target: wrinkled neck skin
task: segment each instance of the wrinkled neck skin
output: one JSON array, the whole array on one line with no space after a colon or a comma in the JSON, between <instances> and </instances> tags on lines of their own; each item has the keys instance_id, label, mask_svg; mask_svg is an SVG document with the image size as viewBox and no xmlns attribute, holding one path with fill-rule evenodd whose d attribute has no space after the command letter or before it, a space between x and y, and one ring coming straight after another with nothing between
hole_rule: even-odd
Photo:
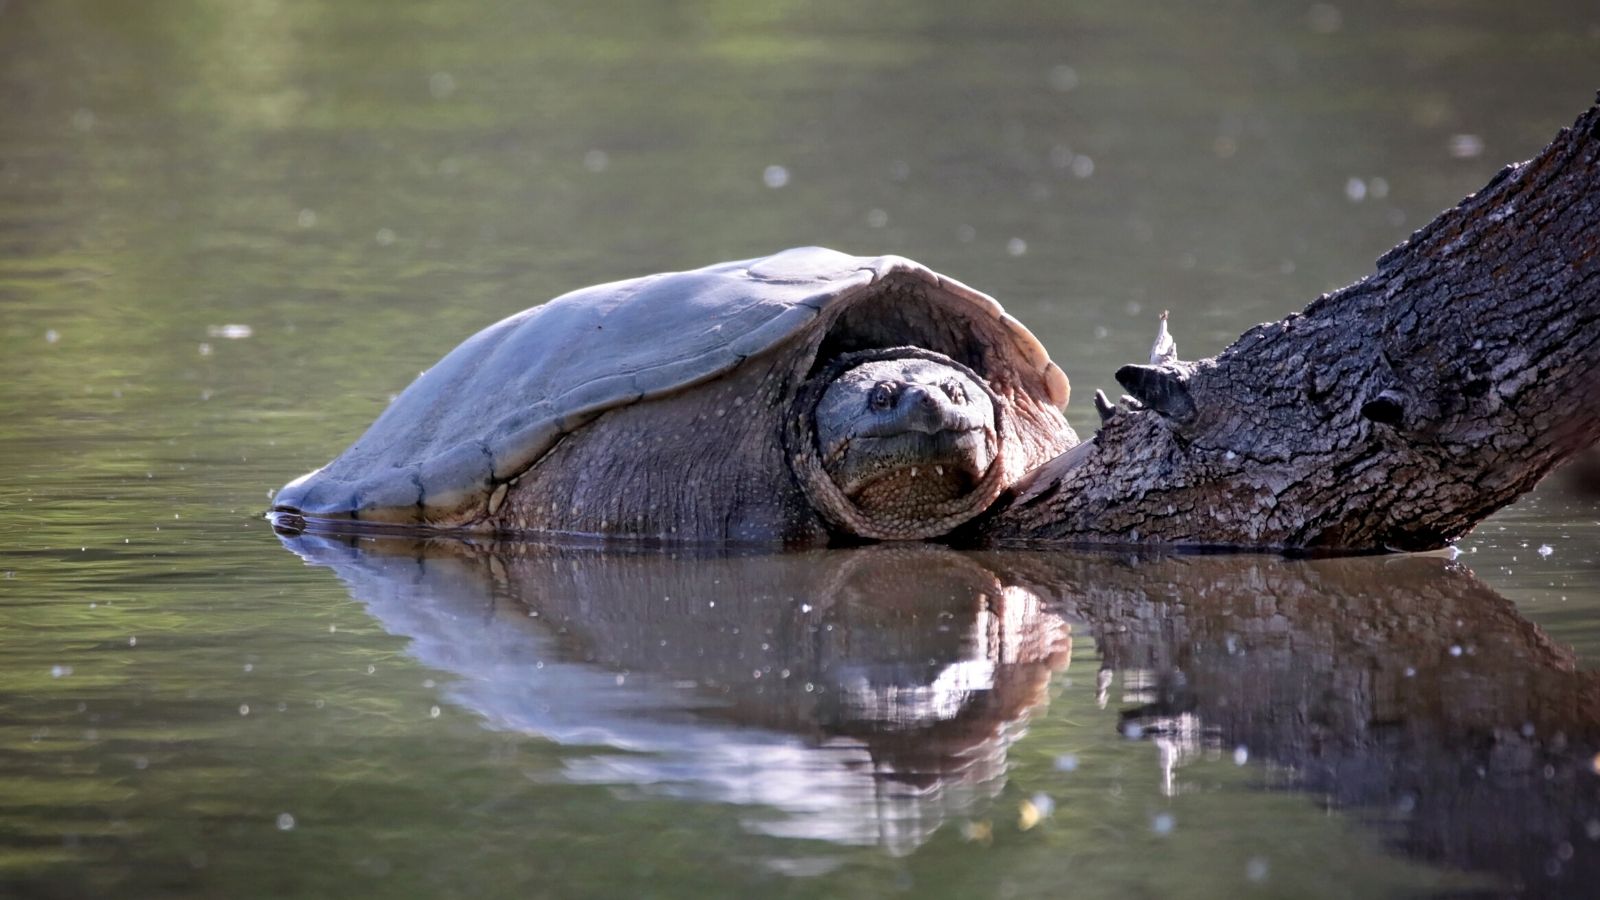
<instances>
[{"instance_id":1,"label":"wrinkled neck skin","mask_svg":"<svg viewBox=\"0 0 1600 900\"><path fill-rule=\"evenodd\" d=\"M939 536L986 508L1006 482L999 460L1002 436L999 424L1004 404L979 375L943 355L916 348L894 348L842 356L823 369L801 393L793 418L806 433L802 453L795 454L796 474L812 501L835 527L857 537L896 540Z\"/></svg>"}]
</instances>

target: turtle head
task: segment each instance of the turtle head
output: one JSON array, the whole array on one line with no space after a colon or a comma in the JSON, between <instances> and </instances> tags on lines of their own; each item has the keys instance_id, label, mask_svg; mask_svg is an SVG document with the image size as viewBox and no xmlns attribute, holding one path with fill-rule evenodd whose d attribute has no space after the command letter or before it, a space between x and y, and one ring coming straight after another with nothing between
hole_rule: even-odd
<instances>
[{"instance_id":1,"label":"turtle head","mask_svg":"<svg viewBox=\"0 0 1600 900\"><path fill-rule=\"evenodd\" d=\"M983 477L995 455L994 408L987 391L962 372L929 359L883 359L863 363L842 373L827 386L815 414L817 443L825 471L844 494L864 509L946 502L969 492Z\"/></svg>"},{"instance_id":2,"label":"turtle head","mask_svg":"<svg viewBox=\"0 0 1600 900\"><path fill-rule=\"evenodd\" d=\"M998 477L991 477L1000 446L1001 402L980 375L944 356L916 348L897 348L843 357L818 375L807 425L813 437L816 465L799 474L809 496L826 516L845 529L861 537L907 539L939 535L987 507L997 492Z\"/></svg>"}]
</instances>

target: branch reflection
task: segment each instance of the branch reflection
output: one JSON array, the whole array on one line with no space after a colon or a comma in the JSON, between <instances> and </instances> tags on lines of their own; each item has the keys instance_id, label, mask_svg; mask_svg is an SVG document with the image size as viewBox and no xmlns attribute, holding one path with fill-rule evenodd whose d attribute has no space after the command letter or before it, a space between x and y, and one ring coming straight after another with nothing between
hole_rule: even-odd
<instances>
[{"instance_id":1,"label":"branch reflection","mask_svg":"<svg viewBox=\"0 0 1600 900\"><path fill-rule=\"evenodd\" d=\"M1124 689L1123 732L1163 744L1163 763L1173 768L1211 749L1266 762L1273 783L1313 793L1377 827L1395 849L1435 863L1493 872L1537 894L1583 892L1600 880L1600 674L1579 669L1576 659L1463 566L1439 557L1350 558L1307 561L1229 557L1184 557L1122 563L1035 553L992 556L985 561L1024 585L1062 600L1063 613L1087 622L1106 669L1120 673Z\"/></svg>"}]
</instances>

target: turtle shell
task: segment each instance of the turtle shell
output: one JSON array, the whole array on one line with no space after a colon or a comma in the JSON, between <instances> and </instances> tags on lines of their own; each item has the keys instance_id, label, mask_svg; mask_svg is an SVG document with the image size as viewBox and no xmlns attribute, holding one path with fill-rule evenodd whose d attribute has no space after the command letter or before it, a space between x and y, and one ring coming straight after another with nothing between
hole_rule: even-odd
<instances>
[{"instance_id":1,"label":"turtle shell","mask_svg":"<svg viewBox=\"0 0 1600 900\"><path fill-rule=\"evenodd\" d=\"M859 308L898 303L907 284L958 313L946 329L957 342L968 319L998 324L1002 347L984 347L1037 403L1059 409L1068 398L1068 381L1035 337L989 297L900 256L857 257L811 246L771 256L616 282L574 291L495 323L466 340L406 388L355 443L333 461L282 488L273 509L316 519L458 527L485 522L504 493L498 489L530 468L563 437L612 409L680 392L728 373L746 361L808 336L814 339L818 324L838 322L848 313L869 324L848 339L859 345L912 343L898 333L893 309L863 317Z\"/></svg>"}]
</instances>

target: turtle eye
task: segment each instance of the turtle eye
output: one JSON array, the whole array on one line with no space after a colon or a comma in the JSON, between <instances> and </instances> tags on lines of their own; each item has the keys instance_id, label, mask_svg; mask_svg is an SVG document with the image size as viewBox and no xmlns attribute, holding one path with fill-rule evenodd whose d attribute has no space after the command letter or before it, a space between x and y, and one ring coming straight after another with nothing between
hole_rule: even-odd
<instances>
[{"instance_id":1,"label":"turtle eye","mask_svg":"<svg viewBox=\"0 0 1600 900\"><path fill-rule=\"evenodd\" d=\"M894 392L891 386L885 383L879 383L873 389L869 397L869 407L876 411L888 410L893 404Z\"/></svg>"},{"instance_id":2,"label":"turtle eye","mask_svg":"<svg viewBox=\"0 0 1600 900\"><path fill-rule=\"evenodd\" d=\"M957 403L965 403L967 400L967 394L963 387L958 383L954 381L946 381L941 384L942 390L951 401Z\"/></svg>"}]
</instances>

